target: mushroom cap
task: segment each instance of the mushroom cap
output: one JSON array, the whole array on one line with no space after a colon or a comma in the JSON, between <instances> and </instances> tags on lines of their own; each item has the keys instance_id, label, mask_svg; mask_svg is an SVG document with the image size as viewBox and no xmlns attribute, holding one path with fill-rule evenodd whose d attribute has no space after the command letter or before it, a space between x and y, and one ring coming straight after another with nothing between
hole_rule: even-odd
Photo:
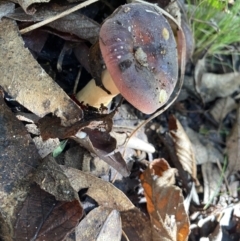
<instances>
[{"instance_id":1,"label":"mushroom cap","mask_svg":"<svg viewBox=\"0 0 240 241\"><path fill-rule=\"evenodd\" d=\"M177 81L178 71L177 51L176 44L170 25L160 12L153 6L140 3L132 3L121 6L110 16L104 22L100 30L100 40L99 40L101 52L108 70L115 84L124 98L143 113L150 114L166 103L172 92Z\"/></svg>"}]
</instances>

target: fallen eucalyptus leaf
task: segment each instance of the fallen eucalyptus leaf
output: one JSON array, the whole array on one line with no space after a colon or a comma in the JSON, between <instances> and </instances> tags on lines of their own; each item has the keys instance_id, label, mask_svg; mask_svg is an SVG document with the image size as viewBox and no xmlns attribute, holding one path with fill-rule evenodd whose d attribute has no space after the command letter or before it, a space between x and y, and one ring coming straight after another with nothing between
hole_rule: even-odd
<instances>
[{"instance_id":1,"label":"fallen eucalyptus leaf","mask_svg":"<svg viewBox=\"0 0 240 241\"><path fill-rule=\"evenodd\" d=\"M14 21L7 19L3 19L0 23L0 71L3 77L1 81L1 84L5 91L25 107L37 115L42 117L49 113L52 113L60 117L63 124L68 125L77 121L82 117L82 111L67 95L48 75L40 66L30 53L24 46L23 40L19 34L17 26Z\"/></svg>"},{"instance_id":2,"label":"fallen eucalyptus leaf","mask_svg":"<svg viewBox=\"0 0 240 241\"><path fill-rule=\"evenodd\" d=\"M189 225L188 215L185 211L183 203L183 197L181 189L173 185L175 181L174 173L177 171L169 166L165 159L156 159L150 163L149 167L141 174L140 179L144 189L146 200L147 198L147 209L150 216L152 227L152 240L155 241L159 240L166 241L186 241L190 232Z\"/></svg>"}]
</instances>

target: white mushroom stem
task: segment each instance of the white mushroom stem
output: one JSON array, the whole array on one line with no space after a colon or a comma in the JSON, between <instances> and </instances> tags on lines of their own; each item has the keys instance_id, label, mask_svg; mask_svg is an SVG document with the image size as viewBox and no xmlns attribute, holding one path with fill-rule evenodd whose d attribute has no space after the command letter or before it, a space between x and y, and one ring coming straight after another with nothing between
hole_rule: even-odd
<instances>
[{"instance_id":1,"label":"white mushroom stem","mask_svg":"<svg viewBox=\"0 0 240 241\"><path fill-rule=\"evenodd\" d=\"M106 89L110 91L112 93L110 94L109 94L101 88L97 86L94 79L93 79L81 90L77 93L76 97L79 102L83 102L85 105L87 104L94 107L99 108L101 108L100 107L102 103L105 107L106 106L111 102L112 98L119 94L119 90L118 90L109 73L106 69L102 73L102 83Z\"/></svg>"}]
</instances>

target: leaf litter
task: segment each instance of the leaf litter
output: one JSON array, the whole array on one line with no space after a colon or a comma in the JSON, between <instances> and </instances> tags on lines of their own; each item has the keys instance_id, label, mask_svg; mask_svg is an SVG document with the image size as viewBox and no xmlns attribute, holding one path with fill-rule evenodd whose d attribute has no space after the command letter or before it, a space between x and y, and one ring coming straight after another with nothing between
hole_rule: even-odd
<instances>
[{"instance_id":1,"label":"leaf litter","mask_svg":"<svg viewBox=\"0 0 240 241\"><path fill-rule=\"evenodd\" d=\"M104 62L95 56L91 56L91 47L99 38L99 32L103 21L120 3L109 4L91 0L78 5L72 4L59 5L46 1L28 1L20 0L18 5L5 1L0 5L1 67L2 79L0 123L2 132L1 139L1 154L2 160L1 175L1 231L0 236L2 240L150 240L199 240L205 236L210 240L239 240L239 176L238 153L239 149L238 114L235 110L239 91L239 72L223 71L216 72L217 64L212 69L204 57L192 66L192 71L187 68L185 81L194 78L196 83L185 83L181 92L185 91L187 98L178 99L175 103L163 108L160 115L150 122L144 121L148 117L117 97L111 106L95 109L77 102L72 95L76 93L74 89L80 90L92 77L101 76L93 67L95 63L104 68ZM177 16L177 26L184 20L184 11L180 12L177 4L173 1L158 2L161 7ZM178 49L179 55L187 53L187 59L191 61L194 41L188 26L183 27L187 43L192 49ZM55 143L44 150L38 144L34 144L33 140L43 140L41 145L46 145L50 138L55 138ZM66 146L56 154L52 155L58 143L68 140ZM144 125L143 129L134 130L140 124ZM175 30L176 25L166 16ZM181 67L182 72L184 68L184 58ZM75 12L79 7L88 6ZM135 137L131 139L131 133L135 133Z\"/></svg>"}]
</instances>

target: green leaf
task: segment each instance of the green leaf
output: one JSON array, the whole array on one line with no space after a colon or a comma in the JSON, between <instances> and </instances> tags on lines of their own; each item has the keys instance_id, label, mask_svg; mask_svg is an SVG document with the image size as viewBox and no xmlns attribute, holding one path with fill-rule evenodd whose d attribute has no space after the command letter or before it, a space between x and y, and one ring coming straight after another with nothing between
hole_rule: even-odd
<instances>
[{"instance_id":1,"label":"green leaf","mask_svg":"<svg viewBox=\"0 0 240 241\"><path fill-rule=\"evenodd\" d=\"M68 140L63 140L65 141L61 141L59 146L56 148L55 149L52 154L54 158L61 154L64 149L66 145Z\"/></svg>"}]
</instances>

